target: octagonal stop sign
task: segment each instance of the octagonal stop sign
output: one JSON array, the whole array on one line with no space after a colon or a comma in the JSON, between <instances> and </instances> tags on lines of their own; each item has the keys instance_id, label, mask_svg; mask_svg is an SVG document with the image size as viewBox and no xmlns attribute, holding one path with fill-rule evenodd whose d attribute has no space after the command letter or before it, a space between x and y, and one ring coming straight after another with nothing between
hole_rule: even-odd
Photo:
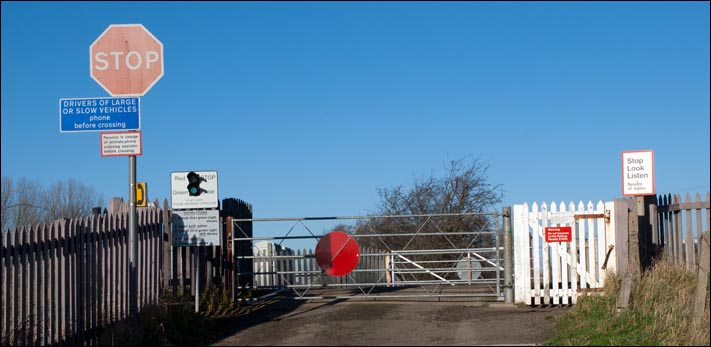
<instances>
[{"instance_id":1,"label":"octagonal stop sign","mask_svg":"<svg viewBox=\"0 0 711 347\"><path fill-rule=\"evenodd\" d=\"M163 75L163 44L141 24L112 24L90 45L90 76L112 96L143 96Z\"/></svg>"}]
</instances>

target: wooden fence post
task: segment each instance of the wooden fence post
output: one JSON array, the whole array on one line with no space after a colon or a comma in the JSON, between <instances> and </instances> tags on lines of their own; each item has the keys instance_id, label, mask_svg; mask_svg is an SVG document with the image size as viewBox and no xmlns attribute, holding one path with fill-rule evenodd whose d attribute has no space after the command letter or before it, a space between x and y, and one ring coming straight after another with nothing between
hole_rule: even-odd
<instances>
[{"instance_id":1,"label":"wooden fence post","mask_svg":"<svg viewBox=\"0 0 711 347\"><path fill-rule=\"evenodd\" d=\"M386 283L388 287L392 287L392 275L390 271L391 264L390 263L391 260L389 251L385 251L387 252L384 255L384 259L385 263L384 268L385 266L385 273Z\"/></svg>"},{"instance_id":2,"label":"wooden fence post","mask_svg":"<svg viewBox=\"0 0 711 347\"><path fill-rule=\"evenodd\" d=\"M620 288L617 299L617 312L619 313L628 307L632 287L639 282L640 272L639 247L639 234L638 215L636 205L636 201L628 199L615 199L615 219L616 241L617 246L618 273L621 279Z\"/></svg>"},{"instance_id":3,"label":"wooden fence post","mask_svg":"<svg viewBox=\"0 0 711 347\"><path fill-rule=\"evenodd\" d=\"M708 230L703 233L703 236L699 238L699 254L697 271L697 284L694 308L694 313L693 320L694 324L700 324L703 319L705 307L706 307L706 291L709 275L710 259L709 242L710 244L709 236L709 232Z\"/></svg>"},{"instance_id":4,"label":"wooden fence post","mask_svg":"<svg viewBox=\"0 0 711 347\"><path fill-rule=\"evenodd\" d=\"M162 265L161 269L162 275L162 289L169 288L173 289L171 294L175 295L177 288L170 286L172 285L171 280L173 277L174 264L172 260L172 233L170 227L171 220L170 219L168 201L164 198L162 214L163 228L161 240L162 246Z\"/></svg>"},{"instance_id":5,"label":"wooden fence post","mask_svg":"<svg viewBox=\"0 0 711 347\"><path fill-rule=\"evenodd\" d=\"M628 272L631 276L634 287L641 281L641 273L640 254L639 245L640 241L639 237L640 233L638 216L636 211L634 209L628 213L628 232L629 238L628 243L629 265Z\"/></svg>"},{"instance_id":6,"label":"wooden fence post","mask_svg":"<svg viewBox=\"0 0 711 347\"><path fill-rule=\"evenodd\" d=\"M235 279L236 281L234 264L233 243L233 216L225 215L224 220L225 249L223 265L225 269L223 271L226 277L225 282L227 289L230 293L233 302L237 302Z\"/></svg>"}]
</instances>

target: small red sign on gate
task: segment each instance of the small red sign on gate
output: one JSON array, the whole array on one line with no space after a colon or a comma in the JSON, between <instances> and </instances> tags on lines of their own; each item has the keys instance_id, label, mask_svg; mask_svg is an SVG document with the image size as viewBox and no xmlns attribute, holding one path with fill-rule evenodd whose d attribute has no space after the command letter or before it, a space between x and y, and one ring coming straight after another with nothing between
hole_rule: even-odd
<instances>
[{"instance_id":1,"label":"small red sign on gate","mask_svg":"<svg viewBox=\"0 0 711 347\"><path fill-rule=\"evenodd\" d=\"M545 241L550 243L553 242L572 242L572 226L563 226L561 227L545 227Z\"/></svg>"}]
</instances>

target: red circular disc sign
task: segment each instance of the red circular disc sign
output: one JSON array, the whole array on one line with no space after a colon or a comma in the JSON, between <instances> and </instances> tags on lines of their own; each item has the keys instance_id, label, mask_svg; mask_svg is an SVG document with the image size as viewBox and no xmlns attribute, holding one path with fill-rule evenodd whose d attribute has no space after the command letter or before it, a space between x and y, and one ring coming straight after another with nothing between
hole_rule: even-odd
<instances>
[{"instance_id":1,"label":"red circular disc sign","mask_svg":"<svg viewBox=\"0 0 711 347\"><path fill-rule=\"evenodd\" d=\"M357 266L360 256L358 244L350 235L340 231L332 231L321 238L318 243L315 252L316 261L321 268L328 274L334 276L342 276L348 274Z\"/></svg>"}]
</instances>

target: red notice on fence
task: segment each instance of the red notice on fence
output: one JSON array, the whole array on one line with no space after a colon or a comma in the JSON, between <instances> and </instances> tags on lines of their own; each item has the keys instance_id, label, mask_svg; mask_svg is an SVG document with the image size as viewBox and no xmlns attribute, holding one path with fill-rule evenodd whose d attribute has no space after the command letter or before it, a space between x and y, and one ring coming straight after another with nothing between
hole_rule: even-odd
<instances>
[{"instance_id":1,"label":"red notice on fence","mask_svg":"<svg viewBox=\"0 0 711 347\"><path fill-rule=\"evenodd\" d=\"M545 241L550 243L553 242L572 242L572 226L562 226L560 227L545 227Z\"/></svg>"}]
</instances>

